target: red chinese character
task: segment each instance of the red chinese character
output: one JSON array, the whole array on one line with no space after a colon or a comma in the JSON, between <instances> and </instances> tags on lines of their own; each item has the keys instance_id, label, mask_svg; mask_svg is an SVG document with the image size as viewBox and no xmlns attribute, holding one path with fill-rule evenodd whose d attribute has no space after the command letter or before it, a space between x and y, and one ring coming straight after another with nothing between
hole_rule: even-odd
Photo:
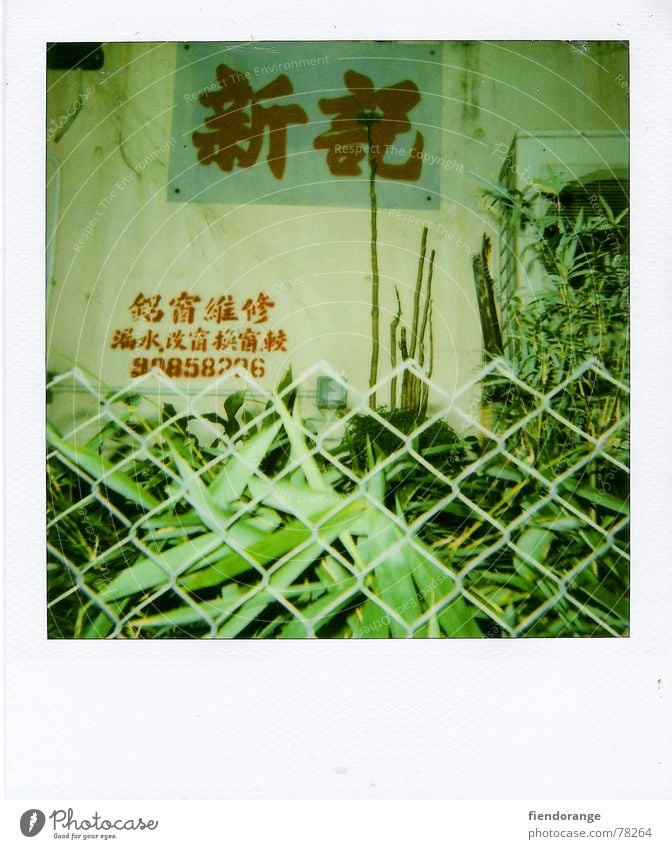
<instances>
[{"instance_id":1,"label":"red chinese character","mask_svg":"<svg viewBox=\"0 0 672 849\"><path fill-rule=\"evenodd\" d=\"M233 351L237 351L237 335L233 330L230 329L218 332L213 343L214 348L219 351L229 350Z\"/></svg>"},{"instance_id":2,"label":"red chinese character","mask_svg":"<svg viewBox=\"0 0 672 849\"><path fill-rule=\"evenodd\" d=\"M190 333L191 340L191 351L207 351L207 338L210 332L201 328L200 326L197 330Z\"/></svg>"},{"instance_id":3,"label":"red chinese character","mask_svg":"<svg viewBox=\"0 0 672 849\"><path fill-rule=\"evenodd\" d=\"M118 330L114 331L113 340L112 338L111 348L129 349L132 350L136 348L137 340L133 338L133 329L129 327L122 330Z\"/></svg>"},{"instance_id":4,"label":"red chinese character","mask_svg":"<svg viewBox=\"0 0 672 849\"><path fill-rule=\"evenodd\" d=\"M148 330L144 337L137 342L137 347L149 350L152 348L156 348L159 352L163 352L164 349L160 342L156 331Z\"/></svg>"},{"instance_id":5,"label":"red chinese character","mask_svg":"<svg viewBox=\"0 0 672 849\"><path fill-rule=\"evenodd\" d=\"M170 331L168 335L166 345L166 349L186 350L186 346L184 343L184 332L181 330Z\"/></svg>"},{"instance_id":6,"label":"red chinese character","mask_svg":"<svg viewBox=\"0 0 672 849\"><path fill-rule=\"evenodd\" d=\"M297 105L273 105L266 107L259 105L266 100L273 100L293 93L292 83L286 75L282 75L255 93L245 75L221 64L216 71L220 89L202 94L199 99L202 105L213 110L214 114L206 118L204 122L208 132L194 132L192 136L194 146L198 149L198 161L205 165L215 162L222 171L231 172L236 163L241 167L246 168L256 164L263 145L264 131L268 128L269 144L267 159L272 174L279 180L284 175L288 124L306 123L308 119L304 110Z\"/></svg>"},{"instance_id":7,"label":"red chinese character","mask_svg":"<svg viewBox=\"0 0 672 849\"><path fill-rule=\"evenodd\" d=\"M194 319L194 304L201 301L200 296L194 295L190 295L184 290L178 297L170 300L169 303L173 308L173 323L186 323L191 324Z\"/></svg>"},{"instance_id":8,"label":"red chinese character","mask_svg":"<svg viewBox=\"0 0 672 849\"><path fill-rule=\"evenodd\" d=\"M134 320L144 319L145 321L154 323L160 322L165 312L157 308L161 299L161 295L145 296L140 292L130 307L131 314Z\"/></svg>"},{"instance_id":9,"label":"red chinese character","mask_svg":"<svg viewBox=\"0 0 672 849\"><path fill-rule=\"evenodd\" d=\"M361 174L359 163L368 155L380 177L401 180L417 180L421 173L424 138L420 132L416 132L415 139L407 161L399 164L383 162L384 158L396 136L410 131L411 127L407 114L421 99L416 85L408 79L375 92L371 78L353 71L347 71L344 76L345 83L351 95L330 99L319 99L320 110L326 115L334 115L330 129L318 136L313 142L315 149L327 149L327 163L331 173L338 176L353 176Z\"/></svg>"},{"instance_id":10,"label":"red chinese character","mask_svg":"<svg viewBox=\"0 0 672 849\"><path fill-rule=\"evenodd\" d=\"M266 334L263 341L263 346L264 350L269 352L276 351L286 351L285 342L286 344L287 339L285 331L280 330L276 333L270 329Z\"/></svg>"},{"instance_id":11,"label":"red chinese character","mask_svg":"<svg viewBox=\"0 0 672 849\"><path fill-rule=\"evenodd\" d=\"M254 331L250 328L246 328L240 335L240 348L241 352L248 352L253 353L257 351L259 333L258 331Z\"/></svg>"},{"instance_id":12,"label":"red chinese character","mask_svg":"<svg viewBox=\"0 0 672 849\"><path fill-rule=\"evenodd\" d=\"M226 296L220 296L216 301L213 297L209 300L205 310L205 321L213 321L220 323L227 321L237 321L232 295Z\"/></svg>"},{"instance_id":13,"label":"red chinese character","mask_svg":"<svg viewBox=\"0 0 672 849\"><path fill-rule=\"evenodd\" d=\"M244 303L242 308L246 315L248 322L261 323L268 321L268 308L275 306L274 302L262 291L254 302L250 298Z\"/></svg>"}]
</instances>

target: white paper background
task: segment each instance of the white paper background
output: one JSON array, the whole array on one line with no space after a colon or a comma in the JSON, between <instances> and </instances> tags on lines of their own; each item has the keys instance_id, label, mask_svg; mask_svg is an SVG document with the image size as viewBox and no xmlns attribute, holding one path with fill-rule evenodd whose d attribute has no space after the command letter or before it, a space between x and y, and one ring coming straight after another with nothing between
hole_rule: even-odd
<instances>
[{"instance_id":1,"label":"white paper background","mask_svg":"<svg viewBox=\"0 0 672 849\"><path fill-rule=\"evenodd\" d=\"M672 574L670 551L670 256L670 7L666 0L541 3L429 2L334 2L324 5L238 2L43 2L14 0L5 4L6 202L6 607L6 794L9 798L94 799L249 798L668 798L672 788L669 692L672 682L669 639ZM386 38L499 39L629 39L631 51L633 277L632 295L634 418L632 431L634 547L632 637L627 640L272 642L49 642L44 639L44 380L43 373L45 41L78 41L250 39Z\"/></svg>"}]
</instances>

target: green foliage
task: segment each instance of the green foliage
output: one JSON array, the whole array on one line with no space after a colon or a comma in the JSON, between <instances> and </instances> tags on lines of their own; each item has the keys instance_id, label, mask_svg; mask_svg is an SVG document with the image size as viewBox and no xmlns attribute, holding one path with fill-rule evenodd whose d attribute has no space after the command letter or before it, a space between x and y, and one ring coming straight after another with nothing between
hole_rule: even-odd
<instances>
[{"instance_id":1,"label":"green foliage","mask_svg":"<svg viewBox=\"0 0 672 849\"><path fill-rule=\"evenodd\" d=\"M432 281L434 272L435 250L431 250L426 279L424 273L427 248L428 229L425 225L422 233L409 338L408 328L402 324L402 308L398 290L395 286L397 311L390 325L390 363L393 370L397 367L398 353L402 363L412 360L416 361L424 375L431 377L434 363ZM428 384L410 369L404 369L399 393L397 375L392 378L390 384L390 407L414 414L416 418L421 419L426 415L428 400ZM375 399L371 402L375 407Z\"/></svg>"},{"instance_id":2,"label":"green foliage","mask_svg":"<svg viewBox=\"0 0 672 849\"><path fill-rule=\"evenodd\" d=\"M111 435L100 441L101 454L82 449L50 431L50 470L58 467L59 481L50 476L50 636L94 638L113 636L149 638L203 637L392 636L478 636L481 632L452 575L419 538L413 540L402 510L385 510L387 481L383 472L370 478L361 492L352 491L351 481L317 452L299 421L277 396L274 405L233 448L224 439L206 449L194 434L178 439L173 415L163 423L144 423L143 458L132 435L115 433L111 458L104 458ZM121 521L108 527L93 548L69 515L84 510L90 525L92 512L103 527L105 506ZM368 626L373 599L380 599L375 625ZM427 612L427 621L412 629L416 620Z\"/></svg>"},{"instance_id":3,"label":"green foliage","mask_svg":"<svg viewBox=\"0 0 672 849\"><path fill-rule=\"evenodd\" d=\"M348 422L342 447L349 452L349 461L356 472L360 474L367 470L369 446L373 448L375 455L384 458L409 446L420 456L444 454L443 459L448 467L455 468L458 461L466 457L465 446L452 428L443 419L428 424L415 412L381 407L376 411L377 415L353 415Z\"/></svg>"},{"instance_id":4,"label":"green foliage","mask_svg":"<svg viewBox=\"0 0 672 849\"><path fill-rule=\"evenodd\" d=\"M484 418L493 434L508 434L505 445L511 461L496 472L510 481L517 509L542 505L521 524L514 538L517 551L511 566L498 563L498 580L514 569L498 595L487 589L487 596L507 603L512 622L520 623L531 595L545 594L550 602L558 596L552 607L527 633L531 635L592 634L591 622L603 621L614 635L628 633L629 562L628 557L629 445L627 384L629 376L628 294L629 272L627 209L615 216L603 197L592 198L590 207L575 214L564 208L554 187L544 187L545 197L530 187L521 195L493 185L489 196L521 231L533 235L527 256L518 258L523 264L536 260L539 276L534 294L514 292L500 308L510 319L505 323L508 366L514 379L495 371L483 384ZM508 515L505 508L487 507L494 518ZM489 579L478 570L473 575L487 586ZM568 595L578 604L567 605ZM577 605L584 615L577 618Z\"/></svg>"},{"instance_id":5,"label":"green foliage","mask_svg":"<svg viewBox=\"0 0 672 849\"><path fill-rule=\"evenodd\" d=\"M512 373L537 393L552 395L551 406L554 414L573 424L591 439L600 439L627 416L627 396L619 385L629 383L629 267L627 209L615 216L603 198L594 198L588 214L583 208L572 218L555 199L549 200L543 214L533 218L529 208L517 219L521 228L535 235L528 252L545 271L533 297L516 292L505 310L510 319L505 347ZM541 414L520 432L528 450L540 463L567 462L566 449L582 440L555 417ZM539 401L513 381L495 375L486 384L491 416L501 431L532 412ZM627 460L627 431L623 427L607 443L618 459ZM598 368L583 368L593 360ZM571 386L562 387L571 378Z\"/></svg>"},{"instance_id":6,"label":"green foliage","mask_svg":"<svg viewBox=\"0 0 672 849\"><path fill-rule=\"evenodd\" d=\"M544 194L528 188L522 201L519 193L510 192L501 186L488 192L495 206L504 210L514 228L533 237L524 256L517 258L522 268L530 271L535 260L542 274L533 293L515 292L507 293L508 302L499 307L509 318L505 348L515 375L542 393L557 386L585 362L594 358L614 377L627 383L629 372L629 229L627 208L614 215L604 197L592 196L588 204L575 213L564 208L559 196ZM592 400L595 387L587 386L584 394ZM541 208L536 216L531 210Z\"/></svg>"}]
</instances>

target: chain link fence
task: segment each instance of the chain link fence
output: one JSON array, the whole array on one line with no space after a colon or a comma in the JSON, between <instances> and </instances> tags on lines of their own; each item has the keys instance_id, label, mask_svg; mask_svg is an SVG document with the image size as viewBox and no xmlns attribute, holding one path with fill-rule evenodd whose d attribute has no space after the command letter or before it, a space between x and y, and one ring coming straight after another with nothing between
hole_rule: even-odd
<instances>
[{"instance_id":1,"label":"chain link fence","mask_svg":"<svg viewBox=\"0 0 672 849\"><path fill-rule=\"evenodd\" d=\"M72 428L48 425L48 575L48 633L51 638L319 638L625 636L629 620L628 491L628 388L595 361L584 362L555 385L542 390L517 378L503 359L485 366L468 384L450 393L426 377L412 361L402 364L376 386L378 400L409 375L426 384L431 406L422 418L412 410L370 409L369 396L350 389L348 410L307 415L302 389L322 374L341 381L324 363L270 393L245 373L224 375L197 393L157 372L130 382L122 391L108 391L77 368L49 383L54 420L62 398L86 398L92 413Z\"/></svg>"}]
</instances>

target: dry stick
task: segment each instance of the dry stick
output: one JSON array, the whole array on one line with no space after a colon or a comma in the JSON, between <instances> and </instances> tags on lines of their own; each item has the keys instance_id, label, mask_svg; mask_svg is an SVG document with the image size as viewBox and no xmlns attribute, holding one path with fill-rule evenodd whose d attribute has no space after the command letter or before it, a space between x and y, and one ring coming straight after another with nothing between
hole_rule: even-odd
<instances>
[{"instance_id":1,"label":"dry stick","mask_svg":"<svg viewBox=\"0 0 672 849\"><path fill-rule=\"evenodd\" d=\"M433 320L430 308L429 329L429 365L427 373L428 379L432 377L434 365L434 347L433 324Z\"/></svg>"},{"instance_id":2,"label":"dry stick","mask_svg":"<svg viewBox=\"0 0 672 849\"><path fill-rule=\"evenodd\" d=\"M418 377L413 373L409 371L409 411L416 411L418 406L417 396L418 384Z\"/></svg>"},{"instance_id":3,"label":"dry stick","mask_svg":"<svg viewBox=\"0 0 672 849\"><path fill-rule=\"evenodd\" d=\"M401 330L400 347L403 362L408 359L407 339L406 332L406 328L402 326Z\"/></svg>"},{"instance_id":4,"label":"dry stick","mask_svg":"<svg viewBox=\"0 0 672 849\"><path fill-rule=\"evenodd\" d=\"M419 365L423 368L425 357L425 346L424 342L431 302L432 284L434 268L435 250L432 250L430 256L427 285L427 289L418 339L419 341ZM424 415L423 409L426 409L426 397L428 394L428 386L418 378L418 387L417 408L420 414Z\"/></svg>"},{"instance_id":5,"label":"dry stick","mask_svg":"<svg viewBox=\"0 0 672 849\"><path fill-rule=\"evenodd\" d=\"M408 375L408 379L407 406L407 410L411 412L417 409L417 400L418 378L413 372L409 370Z\"/></svg>"},{"instance_id":6,"label":"dry stick","mask_svg":"<svg viewBox=\"0 0 672 849\"><path fill-rule=\"evenodd\" d=\"M428 387L426 382L423 378L419 379L418 406L418 421L423 419L427 404L426 403L426 398L428 394Z\"/></svg>"},{"instance_id":7,"label":"dry stick","mask_svg":"<svg viewBox=\"0 0 672 849\"><path fill-rule=\"evenodd\" d=\"M432 305L432 279L434 276L434 258L437 252L433 249L429 257L429 270L427 273L427 293L425 296L425 307L422 313L422 323L420 326L420 365L424 367L425 361L425 332L427 328L427 323ZM429 397L429 387L424 382L418 403L420 413L423 417L427 408L427 401ZM433 357L431 350L429 355ZM431 332L431 323L430 325L430 334Z\"/></svg>"},{"instance_id":8,"label":"dry stick","mask_svg":"<svg viewBox=\"0 0 672 849\"><path fill-rule=\"evenodd\" d=\"M484 354L486 359L502 355L502 342L494 304L494 282L490 275L487 263L489 252L489 238L484 234L482 252L478 255L473 256L472 263L478 305L481 322Z\"/></svg>"},{"instance_id":9,"label":"dry stick","mask_svg":"<svg viewBox=\"0 0 672 849\"><path fill-rule=\"evenodd\" d=\"M420 364L424 366L424 338L428 320L431 301L432 289L432 283L434 267L435 250L431 250L428 275L427 290L422 320L419 337L421 348L421 359Z\"/></svg>"},{"instance_id":10,"label":"dry stick","mask_svg":"<svg viewBox=\"0 0 672 849\"><path fill-rule=\"evenodd\" d=\"M427 371L427 380L431 379L434 365L434 357L433 350L434 346L433 331L433 322L431 312L431 301L430 303L429 326L429 365ZM428 404L429 388L427 382L424 386L424 388L421 405L420 418L424 418L425 416Z\"/></svg>"},{"instance_id":11,"label":"dry stick","mask_svg":"<svg viewBox=\"0 0 672 849\"><path fill-rule=\"evenodd\" d=\"M390 351L391 367L394 374L390 386L390 407L393 411L396 407L397 391L397 377L395 371L397 363L397 332L401 317L401 304L398 289L395 285L395 292L397 300L398 309L396 314L390 325Z\"/></svg>"},{"instance_id":12,"label":"dry stick","mask_svg":"<svg viewBox=\"0 0 672 849\"><path fill-rule=\"evenodd\" d=\"M472 265L482 332L482 340L484 357L487 361L491 346L491 340L489 324L489 319L487 307L487 295L483 278L482 263L482 258L478 255L472 256Z\"/></svg>"},{"instance_id":13,"label":"dry stick","mask_svg":"<svg viewBox=\"0 0 672 849\"><path fill-rule=\"evenodd\" d=\"M402 381L402 385L400 402L400 406L402 410L408 409L409 397L409 374L406 367L403 372ZM400 349L403 363L405 364L408 359L408 354L406 328L402 325L400 333Z\"/></svg>"},{"instance_id":14,"label":"dry stick","mask_svg":"<svg viewBox=\"0 0 672 849\"><path fill-rule=\"evenodd\" d=\"M412 324L411 343L410 357L414 358L417 344L417 333L419 317L419 306L426 251L426 245L428 232L428 228L426 225L423 230L421 245L421 251L419 261L415 292Z\"/></svg>"},{"instance_id":15,"label":"dry stick","mask_svg":"<svg viewBox=\"0 0 672 849\"><path fill-rule=\"evenodd\" d=\"M380 343L379 338L379 277L377 247L377 201L375 187L376 159L371 154L371 127L367 124L367 130L369 145L369 153L370 175L369 184L371 215L371 253L372 275L372 306L371 310L372 324L372 348L369 383L371 389L378 381L378 364ZM376 392L371 395L370 404L372 408L376 408Z\"/></svg>"},{"instance_id":16,"label":"dry stick","mask_svg":"<svg viewBox=\"0 0 672 849\"><path fill-rule=\"evenodd\" d=\"M420 303L425 262L428 227L424 226L423 231L415 290L412 322L410 358L414 360L419 343L422 348L422 336L418 337L418 325L420 318ZM418 411L421 405L421 382L417 375L409 373L408 378L408 394L406 400L407 408L412 411Z\"/></svg>"},{"instance_id":17,"label":"dry stick","mask_svg":"<svg viewBox=\"0 0 672 849\"><path fill-rule=\"evenodd\" d=\"M491 352L499 356L503 356L503 344L495 300L495 282L490 272L489 265L491 250L491 243L488 237L484 234L482 252L482 265L487 295L487 306L495 351Z\"/></svg>"}]
</instances>

